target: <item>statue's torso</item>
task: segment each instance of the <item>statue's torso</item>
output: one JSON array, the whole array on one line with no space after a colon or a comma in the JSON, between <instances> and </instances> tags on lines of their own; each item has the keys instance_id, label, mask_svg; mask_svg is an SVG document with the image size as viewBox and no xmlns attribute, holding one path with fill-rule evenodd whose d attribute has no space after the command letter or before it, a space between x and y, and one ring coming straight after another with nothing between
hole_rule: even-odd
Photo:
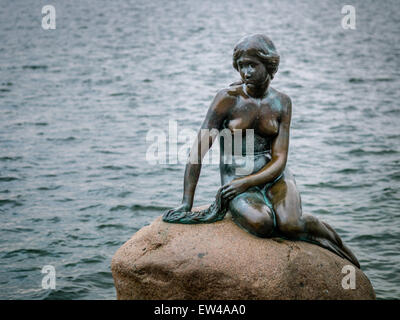
<instances>
[{"instance_id":1,"label":"statue's torso","mask_svg":"<svg viewBox=\"0 0 400 320\"><path fill-rule=\"evenodd\" d=\"M221 161L220 166L221 178L224 183L239 176L236 173L238 167L243 167L244 160L241 156L245 157L247 161L253 161L253 170L249 174L256 172L266 165L271 158L271 144L273 140L277 135L279 131L279 126L282 109L282 100L278 92L270 87L268 93L263 99L255 99L248 96L244 91L242 86L232 88L232 94L236 96L236 103L232 106L228 115L223 122L223 126L224 134L228 135L230 132L232 144L222 134L220 139ZM249 152L249 148L245 143L251 143L252 140L249 141L249 134L253 134L254 148L253 152ZM226 163L226 155L233 154L231 163ZM237 151L239 148L243 153L240 155ZM242 147L234 149L235 144ZM241 135L243 141L237 141ZM249 133L249 129L254 131Z\"/></svg>"}]
</instances>

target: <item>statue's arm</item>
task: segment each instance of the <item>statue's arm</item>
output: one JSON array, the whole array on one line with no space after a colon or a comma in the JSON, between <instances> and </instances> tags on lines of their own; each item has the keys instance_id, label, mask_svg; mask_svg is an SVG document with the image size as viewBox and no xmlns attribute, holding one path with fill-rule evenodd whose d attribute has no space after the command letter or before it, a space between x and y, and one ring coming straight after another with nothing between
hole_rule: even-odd
<instances>
[{"instance_id":1,"label":"statue's arm","mask_svg":"<svg viewBox=\"0 0 400 320\"><path fill-rule=\"evenodd\" d=\"M274 139L271 144L271 161L267 164L259 171L254 174L247 176L246 179L249 187L261 185L273 181L281 175L285 168L288 156L289 142L290 129L292 106L290 98L288 96L284 96L282 105L281 118L278 135Z\"/></svg>"},{"instance_id":2,"label":"statue's arm","mask_svg":"<svg viewBox=\"0 0 400 320\"><path fill-rule=\"evenodd\" d=\"M209 109L190 152L189 158L185 168L184 181L184 188L181 209L188 211L192 209L196 186L200 175L203 158L211 147L229 110L234 103L236 98L229 93L229 89L224 89L219 91L209 108Z\"/></svg>"}]
</instances>

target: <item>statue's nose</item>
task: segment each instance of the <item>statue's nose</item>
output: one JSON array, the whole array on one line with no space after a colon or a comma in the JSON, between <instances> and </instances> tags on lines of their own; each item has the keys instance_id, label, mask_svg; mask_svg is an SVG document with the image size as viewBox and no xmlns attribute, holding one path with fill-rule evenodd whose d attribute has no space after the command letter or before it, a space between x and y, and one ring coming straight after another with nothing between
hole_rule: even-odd
<instances>
[{"instance_id":1,"label":"statue's nose","mask_svg":"<svg viewBox=\"0 0 400 320\"><path fill-rule=\"evenodd\" d=\"M252 73L248 70L245 72L245 79L247 79L251 78Z\"/></svg>"}]
</instances>

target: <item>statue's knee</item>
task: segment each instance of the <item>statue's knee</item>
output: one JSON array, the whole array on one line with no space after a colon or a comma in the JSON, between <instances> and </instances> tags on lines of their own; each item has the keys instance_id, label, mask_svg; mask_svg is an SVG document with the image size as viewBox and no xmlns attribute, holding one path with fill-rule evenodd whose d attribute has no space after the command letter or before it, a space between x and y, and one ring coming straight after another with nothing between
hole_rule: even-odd
<instances>
[{"instance_id":1,"label":"statue's knee","mask_svg":"<svg viewBox=\"0 0 400 320\"><path fill-rule=\"evenodd\" d=\"M273 221L272 220L269 216L265 215L261 215L254 218L250 220L252 220L250 224L251 224L253 231L254 234L260 237L266 237L270 236L273 231L274 227Z\"/></svg>"},{"instance_id":2,"label":"statue's knee","mask_svg":"<svg viewBox=\"0 0 400 320\"><path fill-rule=\"evenodd\" d=\"M274 224L267 207L260 206L256 207L251 206L245 201L243 199L239 200L235 200L230 202L230 208L234 221L249 232L257 236L262 237L266 237L270 236L274 228Z\"/></svg>"}]
</instances>

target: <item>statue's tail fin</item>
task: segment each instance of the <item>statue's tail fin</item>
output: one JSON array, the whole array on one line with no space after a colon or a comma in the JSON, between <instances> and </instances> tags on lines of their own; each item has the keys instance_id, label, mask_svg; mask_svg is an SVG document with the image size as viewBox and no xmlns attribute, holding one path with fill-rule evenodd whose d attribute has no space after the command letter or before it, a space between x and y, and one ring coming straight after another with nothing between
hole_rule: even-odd
<instances>
[{"instance_id":1,"label":"statue's tail fin","mask_svg":"<svg viewBox=\"0 0 400 320\"><path fill-rule=\"evenodd\" d=\"M316 244L329 250L335 253L341 257L348 260L349 261L356 266L356 267L361 268L359 261L357 259L350 249L343 244L341 248L335 244L328 240L324 238L317 238L319 239L315 239Z\"/></svg>"},{"instance_id":2,"label":"statue's tail fin","mask_svg":"<svg viewBox=\"0 0 400 320\"><path fill-rule=\"evenodd\" d=\"M321 221L322 224L327 228L334 234L336 239L336 243L333 242L325 238L319 237L313 237L312 240L308 239L301 239L301 240L313 243L325 248L335 253L341 257L346 259L359 268L360 268L360 264L358 260L352 252L342 241L339 236L336 232L327 222Z\"/></svg>"}]
</instances>

